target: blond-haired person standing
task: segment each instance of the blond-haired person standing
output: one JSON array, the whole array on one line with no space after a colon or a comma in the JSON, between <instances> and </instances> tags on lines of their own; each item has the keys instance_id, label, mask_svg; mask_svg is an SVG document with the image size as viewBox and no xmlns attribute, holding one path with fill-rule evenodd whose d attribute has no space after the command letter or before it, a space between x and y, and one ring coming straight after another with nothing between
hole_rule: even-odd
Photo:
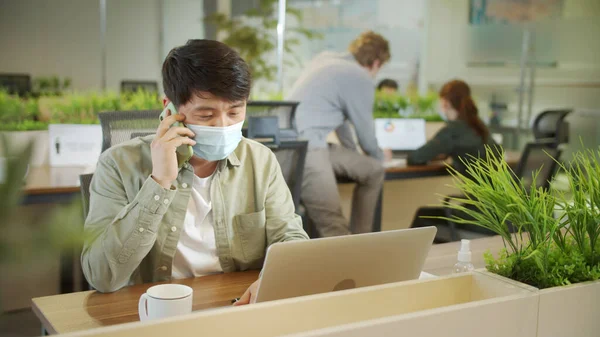
<instances>
[{"instance_id":1,"label":"blond-haired person standing","mask_svg":"<svg viewBox=\"0 0 600 337\"><path fill-rule=\"evenodd\" d=\"M314 58L295 84L288 99L300 102L295 120L299 136L309 141L309 147L304 174L301 199L310 219L314 224L320 236L324 237L369 232L372 228L374 213L384 177L383 160L392 155L387 151L382 151L378 146L374 131L372 112L375 91L374 78L380 69L390 58L389 42L379 34L369 31L363 33L350 44L348 52L343 53L323 52ZM350 222L343 216L336 181L336 176L348 177L357 183L353 196L352 214ZM326 137L335 130L343 146L327 144ZM363 155L358 152L349 127L351 123L355 128L359 144L367 155Z\"/></svg>"}]
</instances>

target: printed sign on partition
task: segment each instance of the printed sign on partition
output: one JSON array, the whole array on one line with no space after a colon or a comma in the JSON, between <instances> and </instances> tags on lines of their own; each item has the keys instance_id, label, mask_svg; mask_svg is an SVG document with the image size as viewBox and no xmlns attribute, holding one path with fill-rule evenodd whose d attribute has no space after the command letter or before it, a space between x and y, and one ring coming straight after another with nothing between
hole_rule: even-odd
<instances>
[{"instance_id":1,"label":"printed sign on partition","mask_svg":"<svg viewBox=\"0 0 600 337\"><path fill-rule=\"evenodd\" d=\"M49 124L50 166L95 166L101 152L102 144L102 131L100 125L59 124Z\"/></svg>"}]
</instances>

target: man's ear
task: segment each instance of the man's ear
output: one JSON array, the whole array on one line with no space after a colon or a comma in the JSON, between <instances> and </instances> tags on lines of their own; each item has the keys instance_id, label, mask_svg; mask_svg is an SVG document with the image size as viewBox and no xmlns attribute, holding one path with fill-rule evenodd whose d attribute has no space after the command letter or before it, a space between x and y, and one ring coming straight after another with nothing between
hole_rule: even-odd
<instances>
[{"instance_id":1,"label":"man's ear","mask_svg":"<svg viewBox=\"0 0 600 337\"><path fill-rule=\"evenodd\" d=\"M368 70L372 77L375 78L377 75L382 65L380 60L379 59L375 59Z\"/></svg>"},{"instance_id":2,"label":"man's ear","mask_svg":"<svg viewBox=\"0 0 600 337\"><path fill-rule=\"evenodd\" d=\"M378 59L377 59L373 61L372 68L378 70L380 69L382 65L380 60Z\"/></svg>"},{"instance_id":3,"label":"man's ear","mask_svg":"<svg viewBox=\"0 0 600 337\"><path fill-rule=\"evenodd\" d=\"M170 102L170 100L166 97L164 97L162 101L164 109L165 107L166 109L166 107Z\"/></svg>"}]
</instances>

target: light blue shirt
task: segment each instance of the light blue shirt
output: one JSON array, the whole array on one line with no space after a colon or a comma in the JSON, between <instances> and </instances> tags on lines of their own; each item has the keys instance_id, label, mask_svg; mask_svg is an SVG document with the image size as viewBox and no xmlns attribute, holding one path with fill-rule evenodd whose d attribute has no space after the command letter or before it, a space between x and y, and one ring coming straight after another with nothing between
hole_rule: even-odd
<instances>
[{"instance_id":1,"label":"light blue shirt","mask_svg":"<svg viewBox=\"0 0 600 337\"><path fill-rule=\"evenodd\" d=\"M323 52L314 58L294 85L287 99L300 102L296 113L295 124L300 137L309 141L309 148L327 148L326 138L331 132L336 131L343 145L352 148L356 147L351 138L347 122L352 123L355 127L359 143L363 150L372 157L383 160L383 153L378 146L375 134L372 113L375 90L373 80L366 69L360 66L350 53Z\"/></svg>"}]
</instances>

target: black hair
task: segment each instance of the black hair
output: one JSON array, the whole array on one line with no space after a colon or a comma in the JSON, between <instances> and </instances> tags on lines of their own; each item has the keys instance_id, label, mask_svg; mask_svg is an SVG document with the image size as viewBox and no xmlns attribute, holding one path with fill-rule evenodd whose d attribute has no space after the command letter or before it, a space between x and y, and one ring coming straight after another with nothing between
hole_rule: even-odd
<instances>
[{"instance_id":1,"label":"black hair","mask_svg":"<svg viewBox=\"0 0 600 337\"><path fill-rule=\"evenodd\" d=\"M248 99L251 87L251 74L248 66L238 53L225 44L213 40L193 39L188 40L186 44L172 49L167 56L162 67L163 86L165 94L169 100L173 102L176 107L188 103L194 95L199 95L200 92L207 92L215 96L231 102L243 101Z\"/></svg>"},{"instance_id":2,"label":"black hair","mask_svg":"<svg viewBox=\"0 0 600 337\"><path fill-rule=\"evenodd\" d=\"M381 90L384 87L388 87L393 88L397 90L398 88L398 84L395 80L389 79L384 79L380 81L377 87L377 90Z\"/></svg>"}]
</instances>

